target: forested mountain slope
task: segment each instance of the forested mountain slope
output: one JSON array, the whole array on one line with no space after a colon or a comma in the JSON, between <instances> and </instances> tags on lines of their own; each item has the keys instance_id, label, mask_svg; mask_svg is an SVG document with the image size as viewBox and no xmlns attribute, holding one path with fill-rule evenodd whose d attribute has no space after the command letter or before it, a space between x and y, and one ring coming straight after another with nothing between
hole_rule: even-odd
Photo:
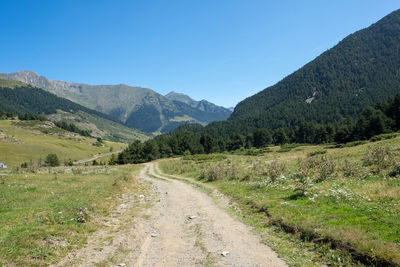
<instances>
[{"instance_id":1,"label":"forested mountain slope","mask_svg":"<svg viewBox=\"0 0 400 267\"><path fill-rule=\"evenodd\" d=\"M256 128L263 128L274 129L282 127L293 127L304 122L327 123L336 123L348 115L356 118L366 105L370 105L394 95L400 92L400 10L397 10L369 27L350 35L306 65L274 85L244 100L237 105L228 121L223 123L214 123L209 131L213 132L246 131Z\"/></svg>"},{"instance_id":2,"label":"forested mountain slope","mask_svg":"<svg viewBox=\"0 0 400 267\"><path fill-rule=\"evenodd\" d=\"M138 87L134 87L122 84L114 85L90 85L79 83L69 83L64 81L50 80L31 71L21 71L13 73L0 73L0 77L21 81L44 89L59 96L70 100L81 105L101 112L107 114L131 127L148 133L157 132L168 132L184 122L193 122L205 125L213 121L227 119L232 112L228 109L217 106L206 101L200 101L194 105L179 101L172 100L150 89Z\"/></svg>"},{"instance_id":3,"label":"forested mountain slope","mask_svg":"<svg viewBox=\"0 0 400 267\"><path fill-rule=\"evenodd\" d=\"M103 137L111 140L126 141L132 141L136 139L148 139L145 135L137 131L134 131L118 122L107 115L91 109L82 106L69 100L62 98L36 87L20 82L0 78L0 109L17 114L23 114L27 113L34 114L44 114L55 120L71 121L77 124L81 128L91 130L95 136Z\"/></svg>"}]
</instances>

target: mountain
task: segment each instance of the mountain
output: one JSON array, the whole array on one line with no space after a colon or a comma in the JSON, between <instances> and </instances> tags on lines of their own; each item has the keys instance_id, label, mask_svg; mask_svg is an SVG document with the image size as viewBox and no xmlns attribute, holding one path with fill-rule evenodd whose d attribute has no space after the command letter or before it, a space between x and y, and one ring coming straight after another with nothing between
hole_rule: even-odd
<instances>
[{"instance_id":1,"label":"mountain","mask_svg":"<svg viewBox=\"0 0 400 267\"><path fill-rule=\"evenodd\" d=\"M39 88L29 85L25 83L7 79L0 78L0 109L17 114L31 113L32 114L44 114L51 119L57 121L63 121L72 122L82 129L90 130L93 136L101 137L109 140L130 142L137 139L144 140L149 138L144 134L129 128L123 125L119 122L105 114L99 112L82 106L69 100L62 98Z\"/></svg>"},{"instance_id":2,"label":"mountain","mask_svg":"<svg viewBox=\"0 0 400 267\"><path fill-rule=\"evenodd\" d=\"M174 101L178 101L189 105L193 107L195 107L198 103L199 102L192 99L192 98L184 94L172 91L166 95L164 96L167 98Z\"/></svg>"},{"instance_id":3,"label":"mountain","mask_svg":"<svg viewBox=\"0 0 400 267\"><path fill-rule=\"evenodd\" d=\"M203 111L209 114L210 116L209 122L214 121L219 121L228 118L232 111L231 109L219 106L216 105L206 100L196 101L184 94L172 91L172 92L168 93L165 97L175 102L180 102L188 105L198 110Z\"/></svg>"},{"instance_id":4,"label":"mountain","mask_svg":"<svg viewBox=\"0 0 400 267\"><path fill-rule=\"evenodd\" d=\"M220 134L227 135L236 132L247 134L258 128L276 129L283 127L293 128L307 122L326 124L326 123L341 124L348 115L356 119L364 107L371 105L384 100L400 92L400 10L397 10L365 29L356 32L346 37L335 46L323 53L312 61L274 85L244 100L237 105L228 121L213 123L207 127L207 131L216 135Z\"/></svg>"},{"instance_id":5,"label":"mountain","mask_svg":"<svg viewBox=\"0 0 400 267\"><path fill-rule=\"evenodd\" d=\"M90 85L79 83L71 83L48 79L31 71L21 71L14 73L0 73L0 77L21 81L44 89L59 96L70 100L88 108L107 114L131 127L148 133L157 132L167 132L186 122L193 122L205 125L216 120L224 120L228 118L231 113L230 110L214 105L204 100L197 102L188 97L189 104L184 101L172 100L150 89L138 87L134 87L122 84L114 85Z\"/></svg>"}]
</instances>

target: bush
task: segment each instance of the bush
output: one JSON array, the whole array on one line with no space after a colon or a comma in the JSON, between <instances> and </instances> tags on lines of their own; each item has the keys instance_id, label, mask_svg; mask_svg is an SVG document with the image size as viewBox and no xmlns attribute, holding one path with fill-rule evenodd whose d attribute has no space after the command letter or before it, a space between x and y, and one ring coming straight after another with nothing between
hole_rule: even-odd
<instances>
[{"instance_id":1,"label":"bush","mask_svg":"<svg viewBox=\"0 0 400 267\"><path fill-rule=\"evenodd\" d=\"M299 161L298 165L299 167L299 172L305 176L311 176L316 175L317 177L316 182L321 182L329 178L334 176L336 167L336 163L335 162L324 155L322 156L315 156L307 158L303 160Z\"/></svg>"},{"instance_id":2,"label":"bush","mask_svg":"<svg viewBox=\"0 0 400 267\"><path fill-rule=\"evenodd\" d=\"M357 164L352 162L346 159L342 167L341 166L342 173L343 171L343 176L348 178L353 177L359 172L359 166L357 166Z\"/></svg>"},{"instance_id":3,"label":"bush","mask_svg":"<svg viewBox=\"0 0 400 267\"><path fill-rule=\"evenodd\" d=\"M200 162L205 161L221 161L227 158L227 156L222 154L198 154L196 155L187 155L182 158L185 160L191 160Z\"/></svg>"},{"instance_id":4,"label":"bush","mask_svg":"<svg viewBox=\"0 0 400 267\"><path fill-rule=\"evenodd\" d=\"M319 165L321 161L321 158L317 157L311 157L303 160L299 160L298 164L299 172L306 176L308 176L312 174L315 170L315 167Z\"/></svg>"},{"instance_id":5,"label":"bush","mask_svg":"<svg viewBox=\"0 0 400 267\"><path fill-rule=\"evenodd\" d=\"M362 141L356 141L350 142L343 144L339 144L335 147L338 148L352 147L368 143L368 141L364 141L366 140Z\"/></svg>"},{"instance_id":6,"label":"bush","mask_svg":"<svg viewBox=\"0 0 400 267\"><path fill-rule=\"evenodd\" d=\"M379 173L386 168L392 163L392 153L388 147L378 147L372 149L366 153L363 159L363 163L366 167L367 166L375 165L375 173Z\"/></svg>"},{"instance_id":7,"label":"bush","mask_svg":"<svg viewBox=\"0 0 400 267\"><path fill-rule=\"evenodd\" d=\"M51 167L55 167L60 165L59 159L58 158L56 154L49 154L46 156L45 163L46 165Z\"/></svg>"},{"instance_id":8,"label":"bush","mask_svg":"<svg viewBox=\"0 0 400 267\"><path fill-rule=\"evenodd\" d=\"M309 154L306 156L311 157L318 155L326 154L327 152L327 150L318 150L320 151L315 151L308 153Z\"/></svg>"},{"instance_id":9,"label":"bush","mask_svg":"<svg viewBox=\"0 0 400 267\"><path fill-rule=\"evenodd\" d=\"M389 173L389 176L394 177L399 176L400 174L400 163L396 163L392 169Z\"/></svg>"},{"instance_id":10,"label":"bush","mask_svg":"<svg viewBox=\"0 0 400 267\"><path fill-rule=\"evenodd\" d=\"M334 177L335 173L336 164L334 161L330 160L326 160L325 162L321 162L317 167L318 173L319 175L316 181L317 182L321 182L326 180L329 178Z\"/></svg>"},{"instance_id":11,"label":"bush","mask_svg":"<svg viewBox=\"0 0 400 267\"><path fill-rule=\"evenodd\" d=\"M288 152L295 148L299 147L300 146L302 145L294 143L292 144L288 144L282 145L280 149L276 152Z\"/></svg>"},{"instance_id":12,"label":"bush","mask_svg":"<svg viewBox=\"0 0 400 267\"><path fill-rule=\"evenodd\" d=\"M276 179L282 175L286 169L286 165L285 162L281 161L282 162L277 161L273 161L269 163L268 163L266 167L266 171L265 173L273 182L277 180Z\"/></svg>"},{"instance_id":13,"label":"bush","mask_svg":"<svg viewBox=\"0 0 400 267\"><path fill-rule=\"evenodd\" d=\"M207 181L215 181L223 178L223 170L222 166L218 165L214 165L216 166L211 166L208 171L206 175Z\"/></svg>"},{"instance_id":14,"label":"bush","mask_svg":"<svg viewBox=\"0 0 400 267\"><path fill-rule=\"evenodd\" d=\"M295 190L297 196L304 196L306 193L307 189L308 189L313 185L312 183L312 179L308 176L303 174L303 173L300 172L298 173L293 174L292 178L295 182L296 183L296 187L294 188L294 192Z\"/></svg>"},{"instance_id":15,"label":"bush","mask_svg":"<svg viewBox=\"0 0 400 267\"><path fill-rule=\"evenodd\" d=\"M398 136L398 134L396 133L389 133L387 134L382 134L371 137L370 140L372 142L380 141L383 140L392 139Z\"/></svg>"}]
</instances>

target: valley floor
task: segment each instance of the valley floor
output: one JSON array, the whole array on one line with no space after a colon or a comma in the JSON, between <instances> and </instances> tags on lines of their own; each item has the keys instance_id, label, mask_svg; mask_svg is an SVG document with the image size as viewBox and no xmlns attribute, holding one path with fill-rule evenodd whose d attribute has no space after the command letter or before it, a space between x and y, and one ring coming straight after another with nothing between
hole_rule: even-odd
<instances>
[{"instance_id":1,"label":"valley floor","mask_svg":"<svg viewBox=\"0 0 400 267\"><path fill-rule=\"evenodd\" d=\"M142 165L57 167L5 172L0 179L0 266L238 266L341 266L382 265L377 260L386 260L385 266L397 266L398 259L399 169L400 137L339 148L316 146L273 147L270 151L257 156L220 154L185 156L181 158L160 160ZM388 153L377 165L371 152ZM299 178L298 170L303 171L307 162L307 180Z\"/></svg>"},{"instance_id":2,"label":"valley floor","mask_svg":"<svg viewBox=\"0 0 400 267\"><path fill-rule=\"evenodd\" d=\"M260 238L253 233L247 226L231 217L226 211L216 205L213 199L206 194L181 181L156 173L154 163L149 163L144 166L139 175L140 178L153 184L150 194L141 198L152 203L152 207L148 209L143 209L141 215L133 217L129 212L124 215L118 214L112 219L113 223L111 232L102 230L97 232L90 238L87 246L70 254L56 266L84 266L88 265L107 266L115 264L121 266L287 266L284 260L278 257L276 253L260 242ZM221 206L228 205L222 197L218 202ZM128 200L123 206L126 207L130 205Z\"/></svg>"}]
</instances>

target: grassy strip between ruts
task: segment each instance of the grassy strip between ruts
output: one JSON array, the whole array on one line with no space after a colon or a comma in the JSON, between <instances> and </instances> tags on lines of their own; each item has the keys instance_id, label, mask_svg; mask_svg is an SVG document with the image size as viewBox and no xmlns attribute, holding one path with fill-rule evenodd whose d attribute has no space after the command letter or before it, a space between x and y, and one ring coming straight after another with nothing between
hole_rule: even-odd
<instances>
[{"instance_id":1,"label":"grassy strip between ruts","mask_svg":"<svg viewBox=\"0 0 400 267\"><path fill-rule=\"evenodd\" d=\"M218 162L206 161L199 162L181 159L161 162L161 166L164 172L171 174L178 174L208 181L254 216L261 213L269 225L275 225L289 233L294 233L302 240L350 253L353 264L397 266L400 262L400 226L399 217L400 211L400 181L395 172L398 165L400 143L398 138L352 147L329 150L327 154L307 157L310 152L320 150L320 147L303 147L302 151L282 153L270 153L261 157L229 156L226 160ZM297 174L305 164L314 164L307 175L309 181L299 181ZM370 151L389 153L381 160L390 160L390 164L373 162L374 155ZM346 265L343 258L334 254L327 262L336 265ZM304 186L303 193L298 188Z\"/></svg>"},{"instance_id":2,"label":"grassy strip between ruts","mask_svg":"<svg viewBox=\"0 0 400 267\"><path fill-rule=\"evenodd\" d=\"M37 173L8 173L0 178L0 266L42 266L56 262L70 251L85 244L87 237L102 226L101 219L109 214L119 201L117 197L128 191L137 194L145 190L145 185L137 181L135 176L140 166L110 166L82 167L62 167L51 169L39 169Z\"/></svg>"}]
</instances>

